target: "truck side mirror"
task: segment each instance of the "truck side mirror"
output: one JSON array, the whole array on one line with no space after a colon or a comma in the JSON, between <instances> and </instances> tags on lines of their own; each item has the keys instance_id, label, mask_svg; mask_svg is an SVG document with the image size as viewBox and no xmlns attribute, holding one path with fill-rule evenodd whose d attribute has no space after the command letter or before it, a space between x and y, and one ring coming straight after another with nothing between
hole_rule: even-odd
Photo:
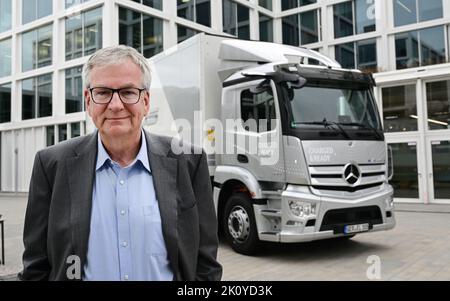
<instances>
[{"instance_id":1,"label":"truck side mirror","mask_svg":"<svg viewBox=\"0 0 450 301\"><path fill-rule=\"evenodd\" d=\"M300 76L299 76L298 80L295 82L291 82L291 87L294 88L298 89L302 88L307 84L307 80L304 78Z\"/></svg>"}]
</instances>

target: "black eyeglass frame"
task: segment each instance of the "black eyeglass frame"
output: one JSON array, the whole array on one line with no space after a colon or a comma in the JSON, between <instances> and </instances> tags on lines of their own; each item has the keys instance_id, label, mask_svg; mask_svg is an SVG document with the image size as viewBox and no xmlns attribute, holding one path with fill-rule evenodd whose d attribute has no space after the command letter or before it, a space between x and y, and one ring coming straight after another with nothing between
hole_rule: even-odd
<instances>
[{"instance_id":1,"label":"black eyeglass frame","mask_svg":"<svg viewBox=\"0 0 450 301\"><path fill-rule=\"evenodd\" d=\"M92 87L94 88L89 88L89 91L92 99L94 103L102 105L106 105L110 103L111 102L113 98L115 93L117 93L119 97L119 98L123 104L128 104L132 105L136 104L141 100L141 96L142 92L148 90L144 88L142 89L133 87L129 87L125 88L115 89L104 87ZM120 94L121 89L122 90L126 90L127 89L132 89L139 90L139 96L137 101L133 103L125 102L123 100ZM95 90L96 89L106 89L112 91L111 97L109 101L107 102L96 102L94 97L93 94L93 90Z\"/></svg>"}]
</instances>

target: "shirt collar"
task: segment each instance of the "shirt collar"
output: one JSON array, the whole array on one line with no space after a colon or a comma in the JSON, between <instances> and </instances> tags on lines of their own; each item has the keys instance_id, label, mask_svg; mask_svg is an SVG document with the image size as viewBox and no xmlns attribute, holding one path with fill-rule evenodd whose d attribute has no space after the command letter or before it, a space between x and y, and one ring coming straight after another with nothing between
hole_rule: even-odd
<instances>
[{"instance_id":1,"label":"shirt collar","mask_svg":"<svg viewBox=\"0 0 450 301\"><path fill-rule=\"evenodd\" d=\"M140 161L145 168L151 173L151 170L148 158L147 144L146 139L145 133L142 129L141 140L141 144L140 149L134 161L135 162ZM98 150L96 167L96 171L97 171L107 162L113 162L109 155L104 147L100 137L100 133L98 133Z\"/></svg>"}]
</instances>

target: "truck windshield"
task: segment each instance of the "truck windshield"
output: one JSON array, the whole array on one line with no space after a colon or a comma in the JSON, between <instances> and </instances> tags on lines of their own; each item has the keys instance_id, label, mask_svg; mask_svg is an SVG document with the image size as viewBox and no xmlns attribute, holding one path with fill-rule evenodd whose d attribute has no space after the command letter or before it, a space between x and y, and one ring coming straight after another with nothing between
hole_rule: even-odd
<instances>
[{"instance_id":1,"label":"truck windshield","mask_svg":"<svg viewBox=\"0 0 450 301\"><path fill-rule=\"evenodd\" d=\"M375 136L379 135L378 131L382 130L378 114L372 94L367 85L356 85L352 86L335 84L331 85L329 83L325 85L318 83L311 83L300 89L291 88L284 86L288 95L290 107L290 126L295 129L302 128L330 128L344 132L350 130L363 130L372 131ZM336 125L331 128L330 125Z\"/></svg>"}]
</instances>

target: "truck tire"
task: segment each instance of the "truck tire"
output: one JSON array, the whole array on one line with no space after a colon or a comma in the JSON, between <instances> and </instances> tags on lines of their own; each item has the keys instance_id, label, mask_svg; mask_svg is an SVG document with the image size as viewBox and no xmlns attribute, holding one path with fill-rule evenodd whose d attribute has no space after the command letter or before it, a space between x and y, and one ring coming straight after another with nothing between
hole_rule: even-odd
<instances>
[{"instance_id":1,"label":"truck tire","mask_svg":"<svg viewBox=\"0 0 450 301\"><path fill-rule=\"evenodd\" d=\"M251 199L244 193L236 193L231 196L225 205L222 221L223 228L226 240L235 252L246 255L253 255L260 249L261 243L258 237L253 207L251 203Z\"/></svg>"}]
</instances>

